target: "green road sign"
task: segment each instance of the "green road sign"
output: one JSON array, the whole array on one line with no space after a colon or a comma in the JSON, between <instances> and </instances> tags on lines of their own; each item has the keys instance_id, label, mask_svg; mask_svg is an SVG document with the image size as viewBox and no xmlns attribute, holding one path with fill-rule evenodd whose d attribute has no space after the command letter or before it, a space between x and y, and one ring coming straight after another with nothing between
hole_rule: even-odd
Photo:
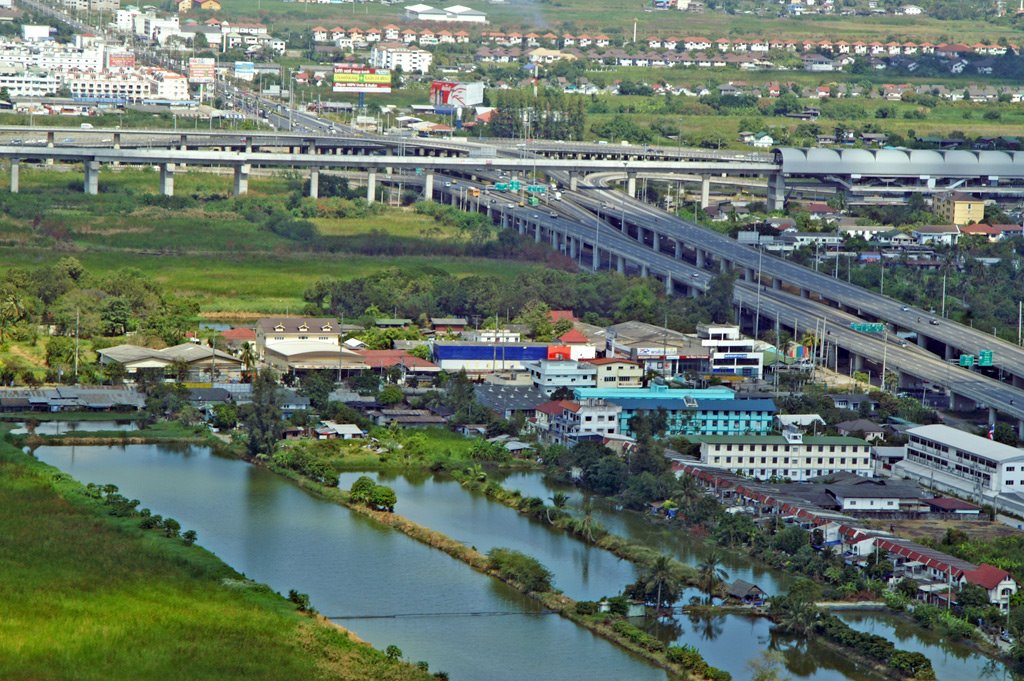
<instances>
[{"instance_id":1,"label":"green road sign","mask_svg":"<svg viewBox=\"0 0 1024 681\"><path fill-rule=\"evenodd\" d=\"M975 358L973 355L965 354L961 354L959 358L959 366L964 367L969 367L973 366L975 362Z\"/></svg>"},{"instance_id":2,"label":"green road sign","mask_svg":"<svg viewBox=\"0 0 1024 681\"><path fill-rule=\"evenodd\" d=\"M514 191L518 191L519 190L521 185L519 180L512 180L509 184L509 188Z\"/></svg>"},{"instance_id":3,"label":"green road sign","mask_svg":"<svg viewBox=\"0 0 1024 681\"><path fill-rule=\"evenodd\" d=\"M526 187L526 191L533 193L539 193L541 194L546 193L547 189L545 185L530 184Z\"/></svg>"},{"instance_id":4,"label":"green road sign","mask_svg":"<svg viewBox=\"0 0 1024 681\"><path fill-rule=\"evenodd\" d=\"M993 351L989 350L980 350L978 357L978 366L989 367L993 366Z\"/></svg>"},{"instance_id":5,"label":"green road sign","mask_svg":"<svg viewBox=\"0 0 1024 681\"><path fill-rule=\"evenodd\" d=\"M885 330L885 324L881 323L850 323L850 328L853 330L866 333L883 333Z\"/></svg>"},{"instance_id":6,"label":"green road sign","mask_svg":"<svg viewBox=\"0 0 1024 681\"><path fill-rule=\"evenodd\" d=\"M532 206L536 206L539 205L539 199L535 196L531 196L528 200L528 204Z\"/></svg>"},{"instance_id":7,"label":"green road sign","mask_svg":"<svg viewBox=\"0 0 1024 681\"><path fill-rule=\"evenodd\" d=\"M509 188L509 183L496 183L495 185L495 189L499 191L507 191Z\"/></svg>"}]
</instances>

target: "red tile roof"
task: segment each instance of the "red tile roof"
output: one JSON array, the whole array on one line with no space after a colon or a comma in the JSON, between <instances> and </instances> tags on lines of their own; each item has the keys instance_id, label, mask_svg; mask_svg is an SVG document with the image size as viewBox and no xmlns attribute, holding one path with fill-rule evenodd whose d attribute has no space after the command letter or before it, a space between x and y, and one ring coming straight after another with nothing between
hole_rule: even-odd
<instances>
[{"instance_id":1,"label":"red tile roof","mask_svg":"<svg viewBox=\"0 0 1024 681\"><path fill-rule=\"evenodd\" d=\"M987 564L982 564L975 570L964 572L967 582L981 586L988 590L996 588L1001 582L1010 577L1008 572L997 567Z\"/></svg>"},{"instance_id":2,"label":"red tile roof","mask_svg":"<svg viewBox=\"0 0 1024 681\"><path fill-rule=\"evenodd\" d=\"M436 364L412 355L404 350L363 350L358 352L363 358L366 364L372 369L381 369L399 365L403 365L407 368L436 368Z\"/></svg>"},{"instance_id":3,"label":"red tile roof","mask_svg":"<svg viewBox=\"0 0 1024 681\"><path fill-rule=\"evenodd\" d=\"M562 343L590 343L586 336L576 329L571 329L558 338Z\"/></svg>"},{"instance_id":4,"label":"red tile roof","mask_svg":"<svg viewBox=\"0 0 1024 681\"><path fill-rule=\"evenodd\" d=\"M953 498L935 498L929 499L924 502L934 508L938 508L946 511L965 510L980 510L980 507L969 502Z\"/></svg>"},{"instance_id":5,"label":"red tile roof","mask_svg":"<svg viewBox=\"0 0 1024 681\"><path fill-rule=\"evenodd\" d=\"M560 400L558 401L551 401L538 405L535 410L539 412L547 414L550 416L556 416L566 410L577 412L581 406L577 403L566 400Z\"/></svg>"},{"instance_id":6,"label":"red tile roof","mask_svg":"<svg viewBox=\"0 0 1024 681\"><path fill-rule=\"evenodd\" d=\"M562 321L560 320L577 321L572 310L550 310L548 314L550 321L555 322Z\"/></svg>"},{"instance_id":7,"label":"red tile roof","mask_svg":"<svg viewBox=\"0 0 1024 681\"><path fill-rule=\"evenodd\" d=\"M253 329L245 328L232 328L221 332L221 336L227 341L238 341L242 342L247 341L256 341L256 334Z\"/></svg>"},{"instance_id":8,"label":"red tile roof","mask_svg":"<svg viewBox=\"0 0 1024 681\"><path fill-rule=\"evenodd\" d=\"M579 361L595 365L604 365L616 363L622 363L639 366L639 363L628 359L615 357L606 357L600 358L583 359Z\"/></svg>"}]
</instances>

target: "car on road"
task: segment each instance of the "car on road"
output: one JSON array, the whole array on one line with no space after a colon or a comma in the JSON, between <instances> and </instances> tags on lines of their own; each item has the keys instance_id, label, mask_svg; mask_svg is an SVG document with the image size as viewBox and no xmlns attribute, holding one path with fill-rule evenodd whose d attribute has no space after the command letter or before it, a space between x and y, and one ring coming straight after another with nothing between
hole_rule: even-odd
<instances>
[{"instance_id":1,"label":"car on road","mask_svg":"<svg viewBox=\"0 0 1024 681\"><path fill-rule=\"evenodd\" d=\"M69 137L65 137L67 138L62 139L61 143L64 144L70 144L74 143L74 139Z\"/></svg>"},{"instance_id":2,"label":"car on road","mask_svg":"<svg viewBox=\"0 0 1024 681\"><path fill-rule=\"evenodd\" d=\"M904 348L908 347L909 344L907 342L903 341L899 343L899 347Z\"/></svg>"},{"instance_id":3,"label":"car on road","mask_svg":"<svg viewBox=\"0 0 1024 681\"><path fill-rule=\"evenodd\" d=\"M558 213L557 212L552 210L553 211L549 211L549 215L552 217L558 217Z\"/></svg>"},{"instance_id":4,"label":"car on road","mask_svg":"<svg viewBox=\"0 0 1024 681\"><path fill-rule=\"evenodd\" d=\"M513 209L516 207L514 203L508 203L506 208Z\"/></svg>"},{"instance_id":5,"label":"car on road","mask_svg":"<svg viewBox=\"0 0 1024 681\"><path fill-rule=\"evenodd\" d=\"M910 311L910 307L905 305L901 307L901 311L908 312L906 311Z\"/></svg>"},{"instance_id":6,"label":"car on road","mask_svg":"<svg viewBox=\"0 0 1024 681\"><path fill-rule=\"evenodd\" d=\"M697 279L695 278L699 278L699 273L691 273L691 277Z\"/></svg>"},{"instance_id":7,"label":"car on road","mask_svg":"<svg viewBox=\"0 0 1024 681\"><path fill-rule=\"evenodd\" d=\"M939 321L938 320L933 318L929 322L929 324L934 325L939 325Z\"/></svg>"}]
</instances>

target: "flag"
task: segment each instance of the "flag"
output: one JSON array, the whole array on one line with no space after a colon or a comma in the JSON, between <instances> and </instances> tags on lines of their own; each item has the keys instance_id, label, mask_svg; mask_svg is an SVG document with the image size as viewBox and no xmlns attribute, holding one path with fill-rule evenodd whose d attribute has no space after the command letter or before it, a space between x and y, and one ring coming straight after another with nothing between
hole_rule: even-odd
<instances>
[{"instance_id":1,"label":"flag","mask_svg":"<svg viewBox=\"0 0 1024 681\"><path fill-rule=\"evenodd\" d=\"M995 428L994 424L990 424L989 426L988 433L988 439L993 440L994 440Z\"/></svg>"}]
</instances>

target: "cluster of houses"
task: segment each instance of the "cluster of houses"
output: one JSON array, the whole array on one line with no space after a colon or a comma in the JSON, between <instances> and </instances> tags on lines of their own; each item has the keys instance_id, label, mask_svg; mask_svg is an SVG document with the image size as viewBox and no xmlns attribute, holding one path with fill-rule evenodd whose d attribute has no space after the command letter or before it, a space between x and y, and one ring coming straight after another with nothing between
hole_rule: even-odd
<instances>
[{"instance_id":1,"label":"cluster of houses","mask_svg":"<svg viewBox=\"0 0 1024 681\"><path fill-rule=\"evenodd\" d=\"M919 600L941 605L955 604L959 590L964 584L974 584L984 589L991 603L1006 612L1010 599L1018 590L1018 584L1006 570L987 564L976 564L897 536L891 532L866 528L856 516L893 517L901 510L910 509L914 512L935 512L944 516L975 517L979 511L978 507L957 499L928 497L915 487L899 481L841 477L813 485L771 485L703 464L677 460L672 465L678 475L687 474L697 479L712 493L729 503L738 511L749 510L767 517L781 517L785 522L815 533L820 547L829 546L840 552L849 564L866 566L871 558L880 553L894 562L894 569L888 578L891 586L906 578L917 583Z\"/></svg>"}]
</instances>

